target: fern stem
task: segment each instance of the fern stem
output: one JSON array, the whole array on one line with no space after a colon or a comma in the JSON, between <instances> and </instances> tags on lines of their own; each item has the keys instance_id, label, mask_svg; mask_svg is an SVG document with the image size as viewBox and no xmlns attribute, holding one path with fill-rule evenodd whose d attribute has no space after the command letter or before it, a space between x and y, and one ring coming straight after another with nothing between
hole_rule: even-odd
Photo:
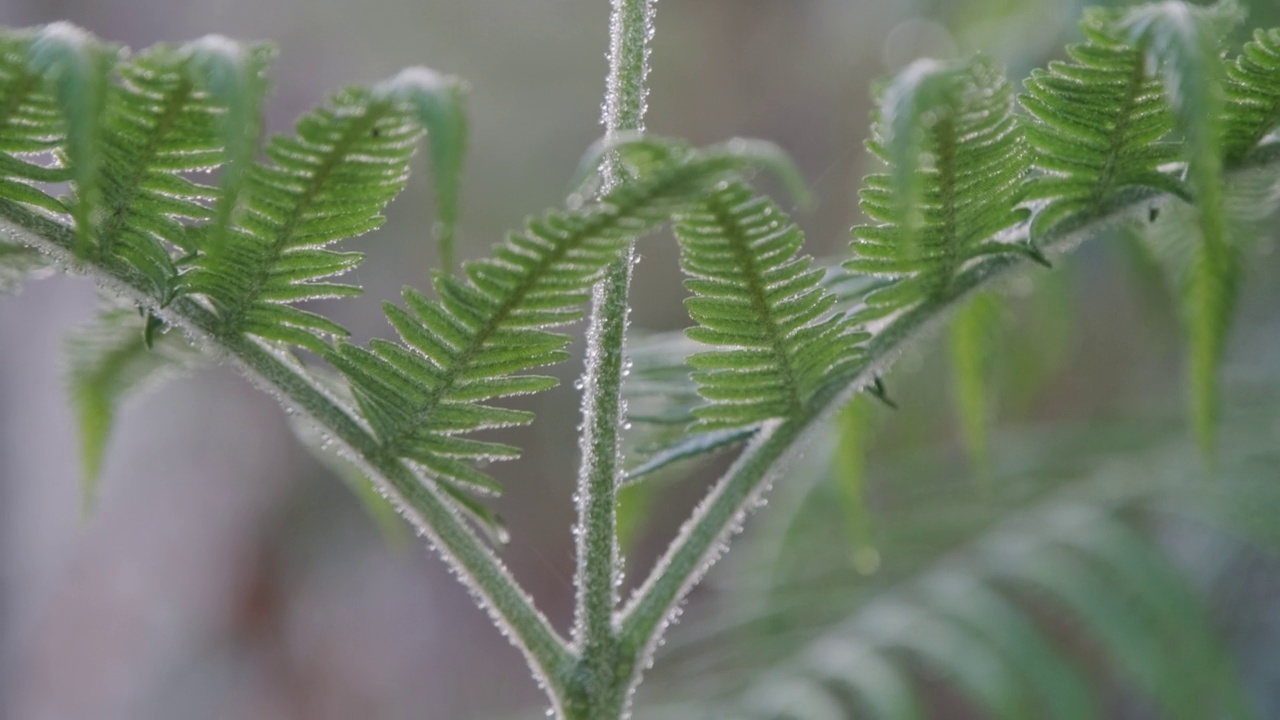
<instances>
[{"instance_id":1,"label":"fern stem","mask_svg":"<svg viewBox=\"0 0 1280 720\"><path fill-rule=\"evenodd\" d=\"M621 395L625 366L625 334L628 312L628 294L634 257L633 245L610 267L595 288L587 334L587 359L583 377L581 459L577 488L576 565L575 578L576 593L573 640L581 655L578 674L569 690L568 718L620 718L624 713L635 658L620 652L613 616L618 603L617 584L621 571L617 540L617 492L622 480L620 432L625 422L625 408ZM649 47L654 11L654 0L612 0L609 59L603 114L606 143L615 140L621 132L643 132ZM625 178L614 153L607 153L602 166L602 192L608 192Z\"/></svg>"},{"instance_id":2,"label":"fern stem","mask_svg":"<svg viewBox=\"0 0 1280 720\"><path fill-rule=\"evenodd\" d=\"M620 626L621 639L625 646L643 648L636 667L646 667L665 630L678 614L678 605L726 549L729 537L739 529L746 517L808 431L846 403L853 394L887 371L909 341L934 328L972 291L1014 271L1030 267L1030 262L1020 255L1002 254L984 258L957 274L945 293L929 299L894 318L867 342L865 362L857 372L844 375L817 391L792 418L763 427L726 474L719 479L693 513L645 581L621 611ZM1063 254L1107 228L1124 221L1145 221L1151 209L1177 200L1172 195L1149 188L1135 188L1119 195L1105 209L1085 212L1057 223L1044 237L1040 247L1048 254ZM1280 169L1280 143L1273 143L1250 156L1249 162L1234 169L1242 174L1262 168ZM1025 242L1025 230L1011 242Z\"/></svg>"},{"instance_id":3,"label":"fern stem","mask_svg":"<svg viewBox=\"0 0 1280 720\"><path fill-rule=\"evenodd\" d=\"M75 232L64 225L41 216L7 199L0 198L0 237L32 246L150 309L169 324L184 330L198 346L230 359L260 387L303 414L335 440L350 459L360 465L452 567L480 599L487 612L512 643L519 648L558 709L564 706L563 691L573 670L573 658L567 646L504 565L440 496L432 484L425 482L404 463L381 452L376 439L352 417L351 413L317 384L291 356L273 352L264 345L245 336L224 334L217 316L189 298L180 298L163 308L148 291L149 283L127 264L110 257L81 260L74 254Z\"/></svg>"}]
</instances>

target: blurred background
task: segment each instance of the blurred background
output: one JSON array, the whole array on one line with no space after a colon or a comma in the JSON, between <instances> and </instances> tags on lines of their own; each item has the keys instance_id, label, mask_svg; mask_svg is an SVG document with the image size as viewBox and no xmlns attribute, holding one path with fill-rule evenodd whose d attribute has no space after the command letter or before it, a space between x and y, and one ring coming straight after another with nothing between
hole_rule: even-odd
<instances>
[{"instance_id":1,"label":"blurred background","mask_svg":"<svg viewBox=\"0 0 1280 720\"><path fill-rule=\"evenodd\" d=\"M225 367L201 370L126 405L110 445L95 511L82 519L74 426L58 352L65 333L93 317L96 289L86 281L55 276L0 300L0 715L7 720L123 719L480 718L540 716L545 705L519 659L436 558L411 537L380 529L347 487L300 447L278 405ZM686 621L671 632L671 665L641 691L641 705L698 685L700 673L726 678L724 648L703 620L785 585L821 599L810 617L836 619L855 610L858 594L897 580L977 532L987 519L1038 495L1041 485L1092 472L1082 446L1099 455L1157 443L1189 458L1181 416L1182 352L1174 303L1150 259L1132 239L1118 233L1012 290L996 311L990 414L996 433L986 462L973 463L954 418L945 337L917 344L887 380L900 410L869 409L858 427L874 436L865 472L865 507L837 514L831 440L820 440L783 481L766 531L796 538L795 516L827 552L788 555L797 577L773 577L761 595L755 523L743 549L694 595ZM562 203L581 153L598 135L608 8L606 0L2 0L0 25L27 26L63 19L133 48L216 33L277 44L268 130L287 132L293 118L344 84L375 82L409 65L423 64L469 80L472 135L464 186L461 255L476 258L528 214ZM770 139L794 154L819 202L797 215L818 258L845 253L860 177L871 169L862 144L869 122L871 84L918 57L984 51L1006 64L1015 80L1062 53L1083 7L1073 0L665 0L659 3L650 99L649 131L705 143L737 135ZM572 595L571 495L576 453L577 398L567 382L532 405L542 420L517 438L525 458L494 470L509 490L498 503L515 539L501 554L559 628L567 627ZM385 228L348 244L369 253L355 277L367 295L324 308L362 339L389 334L378 305L407 285L424 287L434 262L428 183L420 172L389 210ZM1238 319L1230 371L1255 403L1277 373L1277 286L1255 281L1278 264L1263 245ZM717 467L657 484L628 539L631 575L646 573ZM1258 618L1242 656L1257 696L1276 702L1279 621L1264 599L1277 597L1274 567L1249 565L1250 586L1225 612ZM674 244L664 236L644 242L632 325L659 332L686 325ZM760 649L747 645L762 666L799 644L804 635ZM1251 25L1280 25L1275 3L1256 0ZM1159 717L1142 708L1116 700L1114 717ZM990 503L976 489L1011 477ZM555 370L566 382L581 371L577 360ZM1265 411L1252 431L1275 429Z\"/></svg>"}]
</instances>

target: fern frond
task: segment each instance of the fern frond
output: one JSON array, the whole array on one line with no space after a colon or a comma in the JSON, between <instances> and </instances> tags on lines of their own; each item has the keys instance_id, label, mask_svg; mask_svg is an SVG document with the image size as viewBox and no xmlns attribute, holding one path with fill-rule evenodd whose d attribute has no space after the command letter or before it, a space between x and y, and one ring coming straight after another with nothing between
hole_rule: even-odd
<instances>
[{"instance_id":1,"label":"fern frond","mask_svg":"<svg viewBox=\"0 0 1280 720\"><path fill-rule=\"evenodd\" d=\"M1226 67L1227 81L1225 87L1227 101L1223 136L1224 156L1229 164L1244 158L1273 130L1280 126L1280 27L1266 31L1255 30L1252 40L1245 44L1239 56Z\"/></svg>"},{"instance_id":2,"label":"fern frond","mask_svg":"<svg viewBox=\"0 0 1280 720\"><path fill-rule=\"evenodd\" d=\"M356 286L322 281L354 268L362 256L326 249L332 243L373 230L382 223L381 209L402 189L407 178L409 161L421 132L404 105L392 98L389 90L348 89L297 121L297 137L274 137L265 151L273 164L256 164L248 172L236 226L219 242L200 242L202 253L185 279L184 291L204 295L218 314L225 334L242 332L323 352L329 346L323 336L344 336L347 332L335 322L291 305L298 301L358 294Z\"/></svg>"},{"instance_id":3,"label":"fern frond","mask_svg":"<svg viewBox=\"0 0 1280 720\"><path fill-rule=\"evenodd\" d=\"M86 509L93 505L105 450L119 405L129 396L195 364L200 357L177 332L154 336L147 325L150 320L132 309L113 309L104 312L90 324L71 333L65 341L64 354L67 359L69 393L77 415L82 469L82 500Z\"/></svg>"},{"instance_id":4,"label":"fern frond","mask_svg":"<svg viewBox=\"0 0 1280 720\"><path fill-rule=\"evenodd\" d=\"M884 120L877 121L870 150L890 165L891 174L872 175L860 195L862 211L880 225L854 227L853 258L844 264L851 271L897 279L886 287L871 293L855 316L862 320L881 318L925 300L946 296L951 280L971 259L992 254L1026 252L1023 248L998 240L999 234L1019 222L1023 215L1015 209L1028 165L1021 128L1013 114L1013 96L1008 82L991 62L982 57L960 64L931 64L927 75L907 72L900 80L913 82L912 88L886 90L886 100L908 91L925 93L929 102L914 102L912 120L920 137L918 147L893 141L902 131L889 138ZM903 209L902 195L911 184L897 179L908 174L919 185L917 209Z\"/></svg>"},{"instance_id":5,"label":"fern frond","mask_svg":"<svg viewBox=\"0 0 1280 720\"><path fill-rule=\"evenodd\" d=\"M1188 193L1179 177L1161 170L1161 166L1183 159L1178 144L1162 140L1173 128L1173 119L1159 81L1150 75L1142 52L1124 44L1110 26L1110 15L1095 8L1086 11L1081 28L1088 42L1066 49L1073 62L1051 62L1046 70L1033 70L1019 101L1033 118L1027 129L1036 168L1043 172L1028 183L1026 199L1045 201L1037 209L1030 228L1033 242L1045 236L1057 222L1072 214L1104 212L1109 201L1124 188L1136 186L1149 187L1186 197Z\"/></svg>"},{"instance_id":6,"label":"fern frond","mask_svg":"<svg viewBox=\"0 0 1280 720\"><path fill-rule=\"evenodd\" d=\"M564 360L570 338L547 330L577 320L594 279L630 240L649 231L744 161L732 148L695 152L650 143L636 151L660 157L637 181L620 186L600 202L572 212L552 212L534 220L499 246L493 259L466 263L463 279L440 273L433 279L438 301L413 290L404 291L405 309L387 304L386 313L405 345L374 339L367 350L341 341L326 357L349 378L359 406L386 454L407 459L422 466L446 485L495 492L498 484L470 462L513 458L518 448L460 437L473 431L529 423L530 413L486 405L491 400L545 390L557 384L554 378L519 373Z\"/></svg>"},{"instance_id":7,"label":"fern frond","mask_svg":"<svg viewBox=\"0 0 1280 720\"><path fill-rule=\"evenodd\" d=\"M773 203L736 181L708 196L694 208L676 216L675 232L681 244L681 265L689 276L684 285L695 294L685 302L691 316L699 325L687 331L689 338L719 348L688 357L700 395L709 403L694 409L696 431L719 430L754 426L768 419L792 416L819 386L855 364L860 358L856 345L867 335L856 333L844 317L829 312L837 298L819 287L824 271L811 268L812 258L798 255L803 239L801 232Z\"/></svg>"}]
</instances>

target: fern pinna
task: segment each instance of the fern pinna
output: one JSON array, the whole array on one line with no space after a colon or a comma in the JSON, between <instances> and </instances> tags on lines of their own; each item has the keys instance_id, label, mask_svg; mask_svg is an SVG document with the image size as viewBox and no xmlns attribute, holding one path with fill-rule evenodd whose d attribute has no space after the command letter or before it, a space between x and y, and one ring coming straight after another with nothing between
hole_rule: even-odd
<instances>
[{"instance_id":1,"label":"fern pinna","mask_svg":"<svg viewBox=\"0 0 1280 720\"><path fill-rule=\"evenodd\" d=\"M884 109L875 125L869 146L873 153L890 164L890 173L869 176L860 194L862 211L877 224L854 227L853 258L844 264L851 271L894 278L895 282L870 293L856 317L868 321L883 317L924 300L948 295L953 278L968 262L983 256L1025 251L1001 236L1024 216L1017 208L1028 163L1021 126L1013 114L1013 94L1007 80L993 63L981 57L961 63L917 62L884 90Z\"/></svg>"},{"instance_id":2,"label":"fern pinna","mask_svg":"<svg viewBox=\"0 0 1280 720\"><path fill-rule=\"evenodd\" d=\"M1182 147L1166 138L1173 128L1173 119L1159 80L1152 75L1142 52L1123 43L1111 27L1109 14L1094 9L1087 12L1081 26L1087 42L1066 48L1072 62L1052 61L1046 70L1033 70L1025 85L1027 92L1018 99L1035 121L1027 124L1027 137L1034 151L1034 165L1040 172L1028 182L1026 200L1042 200L1029 230L1033 239L1043 238L1057 222L1069 216L1079 221L1090 213L1101 213L1126 188L1142 186L1190 197L1179 177L1160 170L1163 165L1181 160Z\"/></svg>"},{"instance_id":3,"label":"fern pinna","mask_svg":"<svg viewBox=\"0 0 1280 720\"><path fill-rule=\"evenodd\" d=\"M324 336L345 336L345 330L327 318L292 306L294 302L326 297L343 297L360 293L359 287L322 281L352 269L363 256L326 249L333 242L365 233L382 224L381 209L400 192L408 175L408 164L422 131L392 98L365 90L351 90L333 97L328 106L313 111L298 122L296 137L276 137L265 150L273 165L255 165L249 170L235 227L217 242L207 243L184 280L185 291L204 295L215 308L228 334L243 332L324 352Z\"/></svg>"},{"instance_id":4,"label":"fern pinna","mask_svg":"<svg viewBox=\"0 0 1280 720\"><path fill-rule=\"evenodd\" d=\"M65 168L47 166L26 160L24 156L51 152L60 146L60 140L65 134L64 121L42 75L30 68L28 59L36 34L0 30L0 190L5 196L54 212L65 212L66 208L60 202L28 183L35 182L55 183L67 180L69 176Z\"/></svg>"},{"instance_id":5,"label":"fern pinna","mask_svg":"<svg viewBox=\"0 0 1280 720\"><path fill-rule=\"evenodd\" d=\"M851 368L860 359L857 344L867 336L855 332L847 319L830 312L837 298L819 285L824 271L811 268L811 258L798 255L804 236L772 203L741 183L731 183L676 219L675 230L681 244L681 265L689 277L685 284L695 295L686 301L691 317L700 324L686 332L690 338L720 349L693 354L688 358L699 393L711 403L694 409L696 431L712 431L753 425L768 419L792 416L819 386Z\"/></svg>"},{"instance_id":6,"label":"fern pinna","mask_svg":"<svg viewBox=\"0 0 1280 720\"><path fill-rule=\"evenodd\" d=\"M1280 122L1280 88L1274 80L1280 73L1280 28L1268 30L1256 30L1251 41L1245 44L1239 56L1226 66L1227 81L1225 87L1227 102L1227 112L1223 142L1225 158L1229 162L1241 162Z\"/></svg>"}]
</instances>

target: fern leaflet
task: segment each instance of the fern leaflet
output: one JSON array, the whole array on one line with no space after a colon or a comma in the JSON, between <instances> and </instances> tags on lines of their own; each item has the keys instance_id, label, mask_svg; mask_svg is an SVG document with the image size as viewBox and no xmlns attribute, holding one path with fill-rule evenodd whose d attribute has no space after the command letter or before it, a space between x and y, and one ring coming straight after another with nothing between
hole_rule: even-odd
<instances>
[{"instance_id":1,"label":"fern leaflet","mask_svg":"<svg viewBox=\"0 0 1280 720\"><path fill-rule=\"evenodd\" d=\"M77 230L77 252L82 255L89 253L94 243L95 210L101 206L102 192L99 182L99 169L107 95L111 92L110 73L118 48L100 43L85 31L60 21L44 27L34 37L28 48L28 67L42 77L63 119L64 152L76 187L76 198L71 207Z\"/></svg>"},{"instance_id":2,"label":"fern leaflet","mask_svg":"<svg viewBox=\"0 0 1280 720\"><path fill-rule=\"evenodd\" d=\"M188 179L184 175L216 168L224 158L217 126L221 108L199 86L188 69L186 53L174 48L157 46L117 67L121 82L108 92L106 125L112 129L104 134L100 151L100 166L103 207L94 235L97 253L121 256L149 279L160 298L171 297L177 273L171 254L171 246L190 252L194 247L189 236L189 224L213 216L208 206L216 197L216 189Z\"/></svg>"},{"instance_id":3,"label":"fern leaflet","mask_svg":"<svg viewBox=\"0 0 1280 720\"><path fill-rule=\"evenodd\" d=\"M529 423L530 413L486 405L491 400L545 390L557 384L554 378L518 373L564 360L570 337L546 331L578 319L593 282L630 240L651 230L745 160L732 147L695 153L648 143L635 147L635 154L653 154L639 180L618 187L600 202L572 212L552 212L531 221L523 232L514 233L498 247L494 258L464 264L465 279L438 273L434 280L438 301L413 290L404 291L405 309L388 304L386 313L405 345L374 339L367 350L341 341L326 357L349 378L357 401L386 455L406 458L422 466L447 486L497 492L496 482L469 462L515 458L517 447L459 437L472 431Z\"/></svg>"},{"instance_id":4,"label":"fern leaflet","mask_svg":"<svg viewBox=\"0 0 1280 720\"><path fill-rule=\"evenodd\" d=\"M1223 143L1225 157L1228 163L1240 161L1251 151L1274 129L1280 125L1280 27L1268 31L1256 30L1251 41L1245 44L1239 57L1226 67L1227 81L1225 88L1227 100Z\"/></svg>"},{"instance_id":5,"label":"fern leaflet","mask_svg":"<svg viewBox=\"0 0 1280 720\"><path fill-rule=\"evenodd\" d=\"M1031 237L1037 241L1068 215L1102 213L1117 193L1127 187L1145 186L1186 197L1188 193L1180 179L1160 169L1162 165L1182 160L1179 145L1161 140L1173 129L1173 119L1158 80L1150 76L1143 53L1122 43L1109 26L1109 14L1090 8L1080 26L1088 42L1067 48L1073 62L1052 62L1046 70L1033 70L1020 101L1033 118L1026 131L1034 152L1034 165L1043 172L1028 183L1026 200L1044 200L1032 219Z\"/></svg>"},{"instance_id":6,"label":"fern leaflet","mask_svg":"<svg viewBox=\"0 0 1280 720\"><path fill-rule=\"evenodd\" d=\"M184 47L189 71L204 84L210 97L225 109L218 122L225 148L210 242L222 242L232 224L244 183L258 150L262 118L262 106L267 90L266 69L275 52L267 45L244 45L220 36L211 34Z\"/></svg>"},{"instance_id":7,"label":"fern leaflet","mask_svg":"<svg viewBox=\"0 0 1280 720\"><path fill-rule=\"evenodd\" d=\"M5 196L57 213L65 213L66 209L61 202L32 186L28 182L58 182L69 179L65 168L48 166L28 161L23 156L48 154L58 147L58 138L65 132L58 108L42 77L29 67L28 59L34 38L33 33L0 31L0 190Z\"/></svg>"},{"instance_id":8,"label":"fern leaflet","mask_svg":"<svg viewBox=\"0 0 1280 720\"><path fill-rule=\"evenodd\" d=\"M370 231L382 224L381 210L401 190L407 178L409 161L421 132L405 108L386 93L352 88L331 98L329 104L306 115L297 124L297 137L275 137L265 151L274 164L257 164L249 170L238 221L221 242L200 242L201 254L185 281L185 291L203 294L218 313L226 334L247 333L323 352L328 346L323 335L345 336L346 330L331 320L288 304L298 301L358 294L356 286L321 281L351 269L363 256L326 249L334 242Z\"/></svg>"},{"instance_id":9,"label":"fern leaflet","mask_svg":"<svg viewBox=\"0 0 1280 720\"><path fill-rule=\"evenodd\" d=\"M454 268L456 227L458 223L460 182L469 131L464 102L466 94L466 84L457 78L438 74L425 68L412 68L403 72L391 83L395 94L416 111L420 124L428 130L434 187L436 218L434 229L441 266L451 273Z\"/></svg>"},{"instance_id":10,"label":"fern leaflet","mask_svg":"<svg viewBox=\"0 0 1280 720\"><path fill-rule=\"evenodd\" d=\"M862 211L879 225L854 227L853 258L844 264L848 270L898 279L887 286L866 296L866 306L855 313L861 321L881 318L922 301L946 297L951 281L969 260L985 255L1027 251L997 238L1000 233L1022 220L1016 206L1028 165L1021 128L1013 114L1013 96L1008 82L990 61L980 57L961 64L930 63L926 72L905 72L899 81L912 83L909 88L890 88L885 99L909 92L923 93L929 102L915 102L913 119L921 138L918 147L894 142L883 121L877 121L869 148L890 165L891 174L870 175L860 195ZM910 192L898 178L905 174L919 182L919 207L904 219L901 208L901 194ZM918 214L918 227L909 221Z\"/></svg>"},{"instance_id":11,"label":"fern leaflet","mask_svg":"<svg viewBox=\"0 0 1280 720\"><path fill-rule=\"evenodd\" d=\"M709 403L694 409L695 429L718 431L755 425L769 419L793 415L821 383L844 372L861 358L855 345L867 336L855 332L843 316L829 313L837 298L819 287L824 271L811 268L812 258L798 255L803 235L772 203L737 181L705 198L700 204L676 217L676 233L681 243L681 265L690 277L684 284L695 294L685 302L691 317L700 324L686 332L691 339L720 348L688 357L699 392Z\"/></svg>"}]
</instances>

